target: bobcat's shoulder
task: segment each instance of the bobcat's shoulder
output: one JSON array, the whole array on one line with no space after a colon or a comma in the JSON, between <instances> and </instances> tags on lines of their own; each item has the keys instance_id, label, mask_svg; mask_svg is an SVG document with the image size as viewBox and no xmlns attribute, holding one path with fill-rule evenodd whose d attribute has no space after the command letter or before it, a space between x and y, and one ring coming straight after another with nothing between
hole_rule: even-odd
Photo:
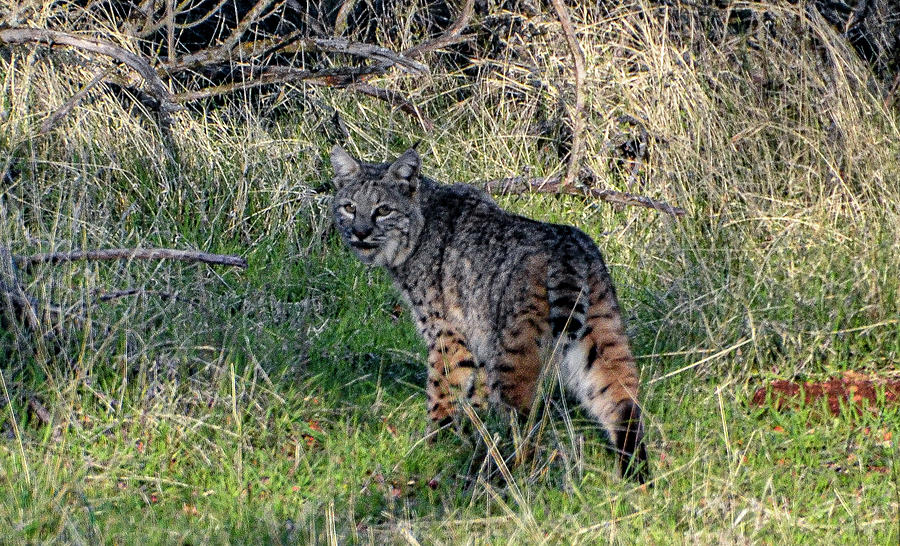
<instances>
[{"instance_id":1,"label":"bobcat's shoulder","mask_svg":"<svg viewBox=\"0 0 900 546\"><path fill-rule=\"evenodd\" d=\"M612 282L599 249L587 235L573 227L540 222L506 212L481 190L463 184L441 185L421 175L419 156L411 149L390 164L364 164L337 147L331 152L337 190L333 204L335 223L343 239L364 263L385 267L408 302L417 327L428 346L428 411L431 421L439 425L455 418L458 398L464 397L477 407L492 401L527 413L534 401L538 381L544 371L558 365L566 386L610 434L624 473L642 482L648 477L640 407L638 403L638 374Z\"/></svg>"}]
</instances>

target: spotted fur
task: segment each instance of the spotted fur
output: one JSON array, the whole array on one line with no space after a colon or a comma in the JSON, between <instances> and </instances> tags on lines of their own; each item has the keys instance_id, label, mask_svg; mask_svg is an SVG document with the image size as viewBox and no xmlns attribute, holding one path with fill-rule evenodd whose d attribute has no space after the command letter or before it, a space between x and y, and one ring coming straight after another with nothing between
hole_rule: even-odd
<instances>
[{"instance_id":1,"label":"spotted fur","mask_svg":"<svg viewBox=\"0 0 900 546\"><path fill-rule=\"evenodd\" d=\"M428 344L428 414L433 424L440 425L453 419L460 396L480 407L491 401L527 413L534 402L539 378L546 365L559 365L566 387L608 432L624 475L643 483L648 476L641 412L638 402L639 378L613 286L600 251L588 236L573 227L539 222L505 212L485 193L467 184L442 185L420 175L420 157L410 149L392 163L372 164L358 161L336 145L331 154L337 191L332 204L335 222L341 237L364 263L386 268L408 303L418 330Z\"/></svg>"}]
</instances>

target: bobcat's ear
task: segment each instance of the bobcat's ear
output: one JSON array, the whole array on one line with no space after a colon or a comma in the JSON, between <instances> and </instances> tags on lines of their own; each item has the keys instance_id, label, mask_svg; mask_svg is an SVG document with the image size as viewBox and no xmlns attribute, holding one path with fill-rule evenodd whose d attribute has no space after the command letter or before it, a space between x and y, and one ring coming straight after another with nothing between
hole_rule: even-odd
<instances>
[{"instance_id":1,"label":"bobcat's ear","mask_svg":"<svg viewBox=\"0 0 900 546\"><path fill-rule=\"evenodd\" d=\"M420 157L413 147L404 152L390 167L389 171L394 181L399 187L403 193L409 196L413 196L416 192L418 188L420 168Z\"/></svg>"},{"instance_id":2,"label":"bobcat's ear","mask_svg":"<svg viewBox=\"0 0 900 546\"><path fill-rule=\"evenodd\" d=\"M331 163L334 170L335 179L335 183L338 188L342 186L342 182L352 178L360 172L360 165L356 160L339 145L335 145L331 151Z\"/></svg>"}]
</instances>

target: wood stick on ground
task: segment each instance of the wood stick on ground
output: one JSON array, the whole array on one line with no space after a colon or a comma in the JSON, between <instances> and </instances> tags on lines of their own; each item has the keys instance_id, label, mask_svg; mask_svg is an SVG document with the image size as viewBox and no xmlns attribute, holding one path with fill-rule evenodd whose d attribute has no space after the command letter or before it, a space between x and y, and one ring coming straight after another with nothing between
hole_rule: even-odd
<instances>
[{"instance_id":1,"label":"wood stick on ground","mask_svg":"<svg viewBox=\"0 0 900 546\"><path fill-rule=\"evenodd\" d=\"M449 27L445 32L438 36L421 44L409 48L402 53L406 58L415 58L420 57L428 52L454 44L466 40L466 37L460 37L463 30L467 27L473 13L474 9L475 0L467 0L454 24Z\"/></svg>"},{"instance_id":2,"label":"wood stick on ground","mask_svg":"<svg viewBox=\"0 0 900 546\"><path fill-rule=\"evenodd\" d=\"M546 178L513 177L489 181L482 184L486 191L495 194L513 194L536 193L583 195L618 205L636 206L656 210L677 217L683 216L687 213L683 208L670 205L664 202L654 200L648 197L610 189L591 188L579 189L574 186L566 186L560 176L553 176Z\"/></svg>"},{"instance_id":3,"label":"wood stick on ground","mask_svg":"<svg viewBox=\"0 0 900 546\"><path fill-rule=\"evenodd\" d=\"M200 251L192 251L157 248L137 248L133 249L125 248L106 249L38 254L30 256L15 257L16 263L24 269L43 263L53 264L73 261L92 260L166 259L246 268L248 264L243 257L234 255L225 255L213 254Z\"/></svg>"},{"instance_id":4,"label":"wood stick on ground","mask_svg":"<svg viewBox=\"0 0 900 546\"><path fill-rule=\"evenodd\" d=\"M68 46L103 55L110 57L126 65L139 74L144 80L151 94L159 101L162 112L167 115L182 108L172 101L171 95L159 76L151 67L145 59L114 44L93 38L77 36L63 32L43 29L21 28L9 28L0 30L0 43L11 44L38 43L52 47L57 46Z\"/></svg>"},{"instance_id":5,"label":"wood stick on ground","mask_svg":"<svg viewBox=\"0 0 900 546\"><path fill-rule=\"evenodd\" d=\"M556 12L565 35L567 43L573 59L575 80L575 106L571 113L572 129L572 139L565 177L562 185L567 188L572 187L579 173L582 151L582 142L584 126L584 98L583 85L585 77L584 57L577 39L568 10L565 5L564 0L550 0Z\"/></svg>"}]
</instances>

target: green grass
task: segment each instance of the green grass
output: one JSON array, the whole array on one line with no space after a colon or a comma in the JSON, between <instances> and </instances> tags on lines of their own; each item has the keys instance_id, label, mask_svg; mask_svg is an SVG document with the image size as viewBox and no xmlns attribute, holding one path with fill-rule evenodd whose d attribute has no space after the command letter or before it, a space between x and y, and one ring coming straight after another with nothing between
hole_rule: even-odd
<instances>
[{"instance_id":1,"label":"green grass","mask_svg":"<svg viewBox=\"0 0 900 546\"><path fill-rule=\"evenodd\" d=\"M37 267L21 276L28 292L83 318L58 324L43 315L38 333L4 311L0 340L0 542L125 543L747 543L897 543L899 536L898 406L832 417L818 404L781 412L750 404L756 389L771 379L819 380L849 370L893 377L900 352L900 117L866 88L867 71L829 29L782 6L783 19L808 26L820 42L726 36L720 40L667 32L666 12L576 13L588 65L586 161L613 188L643 193L686 208L683 219L566 196L502 196L501 205L531 217L576 225L597 240L612 268L640 365L654 487L648 490L620 480L600 429L549 381L537 428L529 438L500 411L486 415L482 432L441 435L432 445L425 441L424 348L385 273L366 269L344 249L330 227L327 192L316 192L328 178L326 126L334 108L351 130L350 150L370 159L386 159L420 138L426 173L442 181L484 180L522 173L549 174L563 163L535 133L538 115L570 94L567 56L553 19L535 17L530 23L545 30L494 71L472 81L440 69L422 82L389 75L377 83L410 95L438 122L432 134L382 103L327 89L305 89L305 104L273 118L254 100L176 113L174 157L152 123L100 92L78 107L49 135L38 135L40 122L91 77L91 70L20 50L0 59L0 170L10 172L0 194L0 245L19 255L79 248L158 246L242 254L250 264L242 271L173 262L81 263ZM625 130L615 118L624 112L642 120L652 138L650 159L640 169L643 187L630 189L608 146ZM146 293L99 302L98 296L132 287ZM36 402L50 411L49 424L37 417Z\"/></svg>"}]
</instances>

